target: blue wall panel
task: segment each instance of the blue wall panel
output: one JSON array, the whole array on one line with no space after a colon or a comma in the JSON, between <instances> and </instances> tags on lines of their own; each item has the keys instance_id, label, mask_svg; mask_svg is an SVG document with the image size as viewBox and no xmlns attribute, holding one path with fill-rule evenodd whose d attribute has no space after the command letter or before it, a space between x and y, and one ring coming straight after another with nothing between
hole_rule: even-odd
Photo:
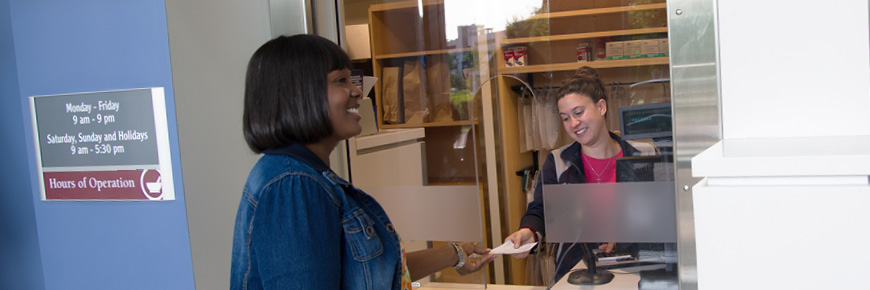
<instances>
[{"instance_id":1,"label":"blue wall panel","mask_svg":"<svg viewBox=\"0 0 870 290\"><path fill-rule=\"evenodd\" d=\"M0 116L0 152L5 152L0 163L0 217L0 289L44 289L41 269L31 184L28 169L28 159L23 128L24 113L18 109L21 105L12 32L10 5L9 0L0 0L0 65L0 107L7 108Z\"/></svg>"},{"instance_id":2,"label":"blue wall panel","mask_svg":"<svg viewBox=\"0 0 870 290\"><path fill-rule=\"evenodd\" d=\"M164 1L121 0L117 1L85 0L72 1L58 0L4 0L9 2L19 92L15 103L22 111L24 125L4 124L4 130L18 130L25 142L23 155L27 160L29 183L24 190L29 190L37 228L45 289L194 289L194 283L181 173ZM176 196L176 200L160 202L100 201L40 201L38 189L29 110L26 100L29 96L146 87L165 87ZM8 101L4 91L4 103Z\"/></svg>"}]
</instances>

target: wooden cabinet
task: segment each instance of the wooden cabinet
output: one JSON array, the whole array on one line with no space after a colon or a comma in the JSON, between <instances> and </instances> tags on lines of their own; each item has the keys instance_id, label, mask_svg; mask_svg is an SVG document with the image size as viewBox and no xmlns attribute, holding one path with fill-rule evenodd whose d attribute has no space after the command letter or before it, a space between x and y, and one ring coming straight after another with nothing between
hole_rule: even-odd
<instances>
[{"instance_id":1,"label":"wooden cabinet","mask_svg":"<svg viewBox=\"0 0 870 290\"><path fill-rule=\"evenodd\" d=\"M447 42L443 1L423 1L421 7L419 1L404 1L372 5L369 9L373 71L380 81L375 89L378 124L380 128L425 128L426 159L428 183L433 185L444 184L476 184L474 149L470 127L475 125L470 115L472 82L473 77L467 74L474 70L472 48L455 41ZM384 86L391 82L396 86ZM409 84L413 84L415 88L409 88Z\"/></svg>"}]
</instances>

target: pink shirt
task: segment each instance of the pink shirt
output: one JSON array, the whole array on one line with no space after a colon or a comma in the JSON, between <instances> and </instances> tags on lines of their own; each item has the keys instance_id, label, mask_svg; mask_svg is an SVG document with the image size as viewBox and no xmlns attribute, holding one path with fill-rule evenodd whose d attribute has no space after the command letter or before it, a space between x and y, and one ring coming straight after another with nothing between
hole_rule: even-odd
<instances>
[{"instance_id":1,"label":"pink shirt","mask_svg":"<svg viewBox=\"0 0 870 290\"><path fill-rule=\"evenodd\" d=\"M584 167L585 177L588 183L612 183L616 182L616 158L624 156L621 149L618 154L612 158L602 159L598 159L587 156L581 152L581 159Z\"/></svg>"}]
</instances>

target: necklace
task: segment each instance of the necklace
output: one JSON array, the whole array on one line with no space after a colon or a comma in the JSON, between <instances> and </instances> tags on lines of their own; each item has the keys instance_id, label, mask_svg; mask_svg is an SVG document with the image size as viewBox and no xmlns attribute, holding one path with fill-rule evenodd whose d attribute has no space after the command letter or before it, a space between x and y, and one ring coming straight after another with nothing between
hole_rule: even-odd
<instances>
[{"instance_id":1,"label":"necklace","mask_svg":"<svg viewBox=\"0 0 870 290\"><path fill-rule=\"evenodd\" d=\"M601 183L601 174L597 172L594 168L592 164L588 159L592 158L588 156L587 155L586 161L590 168L596 176L597 180L597 183ZM612 158L608 158L605 167L601 169L601 173L604 173L609 166L611 162Z\"/></svg>"}]
</instances>

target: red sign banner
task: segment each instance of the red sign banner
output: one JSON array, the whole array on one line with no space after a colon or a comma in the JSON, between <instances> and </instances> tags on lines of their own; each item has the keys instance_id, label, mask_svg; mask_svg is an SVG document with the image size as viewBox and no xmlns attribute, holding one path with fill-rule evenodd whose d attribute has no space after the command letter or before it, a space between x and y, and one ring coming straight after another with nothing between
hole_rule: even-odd
<instances>
[{"instance_id":1,"label":"red sign banner","mask_svg":"<svg viewBox=\"0 0 870 290\"><path fill-rule=\"evenodd\" d=\"M48 172L44 172L45 200L162 200L164 191L160 171L143 169L139 170L94 171Z\"/></svg>"}]
</instances>

